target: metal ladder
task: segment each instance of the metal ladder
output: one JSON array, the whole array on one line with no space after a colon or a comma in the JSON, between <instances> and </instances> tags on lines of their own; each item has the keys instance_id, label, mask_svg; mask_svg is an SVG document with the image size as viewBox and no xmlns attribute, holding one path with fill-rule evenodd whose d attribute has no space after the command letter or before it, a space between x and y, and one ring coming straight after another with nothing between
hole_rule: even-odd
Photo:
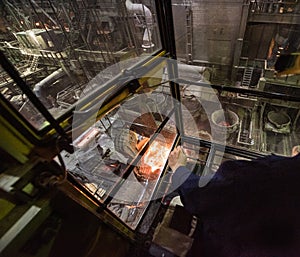
<instances>
[{"instance_id":1,"label":"metal ladder","mask_svg":"<svg viewBox=\"0 0 300 257\"><path fill-rule=\"evenodd\" d=\"M29 70L31 71L35 71L37 68L38 64L39 56L33 56L33 58L30 65Z\"/></svg>"},{"instance_id":2,"label":"metal ladder","mask_svg":"<svg viewBox=\"0 0 300 257\"><path fill-rule=\"evenodd\" d=\"M244 71L242 83L242 86L249 87L251 82L252 77L254 68L252 67L246 67Z\"/></svg>"},{"instance_id":3,"label":"metal ladder","mask_svg":"<svg viewBox=\"0 0 300 257\"><path fill-rule=\"evenodd\" d=\"M190 6L187 6L186 9L186 26L187 30L186 39L187 40L186 47L186 55L187 53L186 60L187 64L192 64L193 62L193 21L192 17L193 17L192 11Z\"/></svg>"}]
</instances>

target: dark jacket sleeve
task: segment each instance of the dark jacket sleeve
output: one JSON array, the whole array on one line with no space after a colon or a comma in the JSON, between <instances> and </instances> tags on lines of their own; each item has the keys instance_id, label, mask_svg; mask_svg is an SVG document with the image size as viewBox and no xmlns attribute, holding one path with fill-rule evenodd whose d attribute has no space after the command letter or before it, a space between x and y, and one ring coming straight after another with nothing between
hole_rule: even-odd
<instances>
[{"instance_id":1,"label":"dark jacket sleeve","mask_svg":"<svg viewBox=\"0 0 300 257\"><path fill-rule=\"evenodd\" d=\"M187 201L189 193L195 190L198 186L199 181L200 177L194 174L184 166L180 166L175 172L172 177L172 181L173 191L177 191L179 194L181 201L187 210L189 210L188 205L188 201Z\"/></svg>"},{"instance_id":2,"label":"dark jacket sleeve","mask_svg":"<svg viewBox=\"0 0 300 257\"><path fill-rule=\"evenodd\" d=\"M212 205L219 209L220 205L217 204L223 200L223 196L229 192L229 190L225 190L232 184L232 179L228 179L223 173L223 169L221 165L218 172L214 174L210 181L206 186L202 187L199 186L200 176L194 174L185 167L179 167L175 172L172 179L172 183L176 190L179 194L182 202L185 208L192 214L197 215L203 213L203 211L215 209Z\"/></svg>"},{"instance_id":3,"label":"dark jacket sleeve","mask_svg":"<svg viewBox=\"0 0 300 257\"><path fill-rule=\"evenodd\" d=\"M298 216L300 212L300 155L293 157L286 157L272 155L251 161L238 160L224 162L207 185L203 187L198 187L199 178L183 167L176 171L173 178L177 183L179 193L185 208L191 213L199 217L203 225L201 237L201 247L195 256L238 257L242 256L263 257L267 256L298 257L300 250L300 220Z\"/></svg>"},{"instance_id":4,"label":"dark jacket sleeve","mask_svg":"<svg viewBox=\"0 0 300 257\"><path fill-rule=\"evenodd\" d=\"M182 166L178 168L173 175L172 179L172 183L175 189L176 189L182 193L183 194L189 193L192 190L198 187L198 185L200 177L194 174L184 166Z\"/></svg>"}]
</instances>

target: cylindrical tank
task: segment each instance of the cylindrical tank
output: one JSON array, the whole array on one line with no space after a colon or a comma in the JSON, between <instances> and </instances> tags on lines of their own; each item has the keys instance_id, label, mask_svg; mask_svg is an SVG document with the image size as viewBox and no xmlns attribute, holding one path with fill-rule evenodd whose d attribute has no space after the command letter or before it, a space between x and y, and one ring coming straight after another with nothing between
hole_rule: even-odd
<instances>
[{"instance_id":1,"label":"cylindrical tank","mask_svg":"<svg viewBox=\"0 0 300 257\"><path fill-rule=\"evenodd\" d=\"M220 109L213 112L211 116L212 125L212 129L216 132L214 133L217 134L225 135L226 139L228 139L230 135L236 131L239 125L239 119L238 115L234 112L233 111Z\"/></svg>"}]
</instances>

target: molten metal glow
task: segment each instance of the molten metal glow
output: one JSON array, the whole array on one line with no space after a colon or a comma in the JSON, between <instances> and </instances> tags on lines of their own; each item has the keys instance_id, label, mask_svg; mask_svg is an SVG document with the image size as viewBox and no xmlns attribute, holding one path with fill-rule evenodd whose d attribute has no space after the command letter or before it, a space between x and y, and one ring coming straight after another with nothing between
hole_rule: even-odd
<instances>
[{"instance_id":1,"label":"molten metal glow","mask_svg":"<svg viewBox=\"0 0 300 257\"><path fill-rule=\"evenodd\" d=\"M169 152L169 148L166 144L159 142L153 142L150 147L145 154L143 158L143 163L151 167L151 172L157 171L162 169L167 158L168 158Z\"/></svg>"}]
</instances>

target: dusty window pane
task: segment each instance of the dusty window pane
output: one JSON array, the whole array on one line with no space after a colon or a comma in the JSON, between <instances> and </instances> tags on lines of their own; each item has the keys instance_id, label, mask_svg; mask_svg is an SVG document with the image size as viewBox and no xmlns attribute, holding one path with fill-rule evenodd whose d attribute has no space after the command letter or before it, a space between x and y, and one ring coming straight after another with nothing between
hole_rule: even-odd
<instances>
[{"instance_id":1,"label":"dusty window pane","mask_svg":"<svg viewBox=\"0 0 300 257\"><path fill-rule=\"evenodd\" d=\"M5 54L13 64L27 84L56 119L77 102L89 81L105 69L122 61L141 56L149 56L161 47L156 16L156 8L153 0L141 1L137 2L112 0L95 1L7 1L1 6L0 31L0 45ZM116 75L108 71L102 77L104 82ZM5 82L5 76L1 79Z\"/></svg>"}]
</instances>

